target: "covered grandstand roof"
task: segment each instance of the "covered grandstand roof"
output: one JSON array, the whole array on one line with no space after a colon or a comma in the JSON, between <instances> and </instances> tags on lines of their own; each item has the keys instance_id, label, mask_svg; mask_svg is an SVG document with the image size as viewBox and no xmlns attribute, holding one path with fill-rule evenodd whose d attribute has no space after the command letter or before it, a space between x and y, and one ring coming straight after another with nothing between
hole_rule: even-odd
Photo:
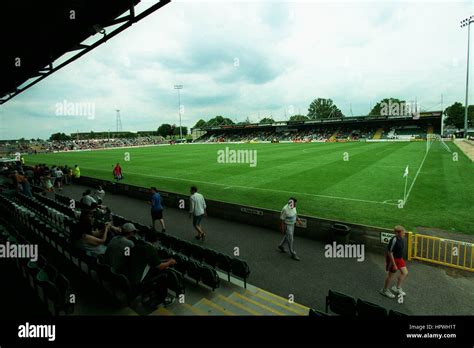
<instances>
[{"instance_id":1,"label":"covered grandstand roof","mask_svg":"<svg viewBox=\"0 0 474 348\"><path fill-rule=\"evenodd\" d=\"M235 129L261 128L295 126L317 126L333 124L340 125L348 124L377 123L391 123L399 121L401 122L410 121L414 123L425 122L440 122L442 111L424 111L419 114L417 118L412 115L392 116L359 116L335 118L302 120L298 121L275 121L272 123L255 123L243 124L221 125L204 126L200 128L198 127L193 129L214 130L223 130L223 131Z\"/></svg>"},{"instance_id":2,"label":"covered grandstand roof","mask_svg":"<svg viewBox=\"0 0 474 348\"><path fill-rule=\"evenodd\" d=\"M2 35L2 53L0 57L0 105L64 66L70 63L138 21L170 2L170 0L153 0L152 5L139 14L135 14L135 7L141 0L49 0L45 1L31 0L3 0L0 15L0 27ZM75 53L65 61L55 64L56 60L68 52ZM97 40L85 46L84 41L98 33Z\"/></svg>"}]
</instances>

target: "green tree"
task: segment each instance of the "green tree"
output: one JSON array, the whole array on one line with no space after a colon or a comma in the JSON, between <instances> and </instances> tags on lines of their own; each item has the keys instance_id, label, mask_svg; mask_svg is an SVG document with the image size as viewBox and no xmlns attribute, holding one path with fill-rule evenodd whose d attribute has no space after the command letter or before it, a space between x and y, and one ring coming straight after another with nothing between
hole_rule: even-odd
<instances>
[{"instance_id":1,"label":"green tree","mask_svg":"<svg viewBox=\"0 0 474 348\"><path fill-rule=\"evenodd\" d=\"M444 110L446 117L444 121L446 125L450 125L455 127L459 129L464 129L464 124L465 108L460 102L456 102ZM474 105L468 105L468 127L472 126L474 123Z\"/></svg>"},{"instance_id":2,"label":"green tree","mask_svg":"<svg viewBox=\"0 0 474 348\"><path fill-rule=\"evenodd\" d=\"M55 133L51 135L49 139L51 141L64 141L69 140L72 138L64 133Z\"/></svg>"},{"instance_id":3,"label":"green tree","mask_svg":"<svg viewBox=\"0 0 474 348\"><path fill-rule=\"evenodd\" d=\"M233 125L234 123L230 118L226 118L222 116L219 115L211 119L207 122L207 126L211 127L215 127L225 125Z\"/></svg>"},{"instance_id":4,"label":"green tree","mask_svg":"<svg viewBox=\"0 0 474 348\"><path fill-rule=\"evenodd\" d=\"M396 105L401 105L399 104L404 103L406 102L396 98L384 98L379 102L375 105L369 113L368 116L378 116L382 115L382 108L384 104L388 106L389 104Z\"/></svg>"},{"instance_id":5,"label":"green tree","mask_svg":"<svg viewBox=\"0 0 474 348\"><path fill-rule=\"evenodd\" d=\"M162 124L157 130L158 135L162 136L166 138L168 136L173 134L172 126L169 124Z\"/></svg>"},{"instance_id":6,"label":"green tree","mask_svg":"<svg viewBox=\"0 0 474 348\"><path fill-rule=\"evenodd\" d=\"M270 124L274 123L274 120L271 118L265 118L261 119L259 123L262 124Z\"/></svg>"},{"instance_id":7,"label":"green tree","mask_svg":"<svg viewBox=\"0 0 474 348\"><path fill-rule=\"evenodd\" d=\"M176 135L179 136L180 134L180 128L179 126L177 127L172 128L172 135ZM187 127L183 126L181 127L182 131L182 135L184 136L188 134L188 131Z\"/></svg>"},{"instance_id":8,"label":"green tree","mask_svg":"<svg viewBox=\"0 0 474 348\"><path fill-rule=\"evenodd\" d=\"M310 105L308 111L308 115L309 119L318 119L337 118L345 117L340 110L333 102L331 99L317 98Z\"/></svg>"},{"instance_id":9,"label":"green tree","mask_svg":"<svg viewBox=\"0 0 474 348\"><path fill-rule=\"evenodd\" d=\"M192 128L199 128L197 129L205 127L207 123L202 119L200 119L200 120L196 122L195 126Z\"/></svg>"},{"instance_id":10,"label":"green tree","mask_svg":"<svg viewBox=\"0 0 474 348\"><path fill-rule=\"evenodd\" d=\"M291 116L289 120L292 121L304 121L309 120L308 116L302 115L295 115Z\"/></svg>"}]
</instances>

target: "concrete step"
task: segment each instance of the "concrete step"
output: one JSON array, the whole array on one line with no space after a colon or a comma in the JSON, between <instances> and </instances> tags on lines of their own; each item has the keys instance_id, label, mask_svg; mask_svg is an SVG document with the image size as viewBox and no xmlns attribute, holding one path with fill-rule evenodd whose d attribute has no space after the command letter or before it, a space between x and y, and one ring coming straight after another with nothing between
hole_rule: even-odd
<instances>
[{"instance_id":1,"label":"concrete step","mask_svg":"<svg viewBox=\"0 0 474 348\"><path fill-rule=\"evenodd\" d=\"M288 315L299 315L308 316L309 308L304 306L297 303L290 303L288 299L282 297L268 292L262 289L257 289L255 293L250 292L246 292L247 295L251 297L255 297L255 300L261 301L265 301L265 303L269 303L277 309L281 311Z\"/></svg>"},{"instance_id":2,"label":"concrete step","mask_svg":"<svg viewBox=\"0 0 474 348\"><path fill-rule=\"evenodd\" d=\"M168 309L164 307L159 307L159 308L154 311L155 312L150 313L150 315L165 316L171 316L175 314Z\"/></svg>"},{"instance_id":3,"label":"concrete step","mask_svg":"<svg viewBox=\"0 0 474 348\"><path fill-rule=\"evenodd\" d=\"M212 302L228 310L237 315L246 316L258 315L262 315L261 313L239 303L233 300L228 297L225 297L221 295L218 295L212 299Z\"/></svg>"},{"instance_id":4,"label":"concrete step","mask_svg":"<svg viewBox=\"0 0 474 348\"><path fill-rule=\"evenodd\" d=\"M231 315L236 315L233 312L217 304L212 302L205 298L203 298L192 307L196 308L200 311L205 313L204 315L222 315L226 316Z\"/></svg>"},{"instance_id":5,"label":"concrete step","mask_svg":"<svg viewBox=\"0 0 474 348\"><path fill-rule=\"evenodd\" d=\"M245 307L247 307L257 312L261 315L285 315L284 311L277 310L273 308L269 305L261 302L256 301L248 296L240 294L236 292L229 296L228 298L236 302Z\"/></svg>"},{"instance_id":6,"label":"concrete step","mask_svg":"<svg viewBox=\"0 0 474 348\"><path fill-rule=\"evenodd\" d=\"M175 303L167 308L169 311L175 315L185 315L189 316L202 315L207 315L207 313L202 311L197 308L186 303Z\"/></svg>"}]
</instances>

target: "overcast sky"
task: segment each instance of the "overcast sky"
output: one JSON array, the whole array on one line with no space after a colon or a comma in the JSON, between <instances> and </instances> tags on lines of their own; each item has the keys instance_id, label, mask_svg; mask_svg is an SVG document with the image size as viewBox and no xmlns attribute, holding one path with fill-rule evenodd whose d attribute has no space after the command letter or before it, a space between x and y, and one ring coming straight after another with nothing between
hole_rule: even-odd
<instances>
[{"instance_id":1,"label":"overcast sky","mask_svg":"<svg viewBox=\"0 0 474 348\"><path fill-rule=\"evenodd\" d=\"M50 76L0 107L0 139L48 137L54 132L99 131L115 130L116 109L120 109L123 130L154 130L162 123L178 124L178 95L173 86L181 83L182 123L191 128L197 120L222 115L238 121L249 117L252 122L269 115L279 121L296 113L306 114L310 102L317 97L331 98L345 115L365 115L376 102L385 97L396 97L409 101L416 99L424 110L441 109L441 94L445 107L456 101L464 102L466 66L467 28L460 29L459 22L474 13L473 1L305 1L291 2L269 1L204 2L174 1L71 64ZM66 102L93 106L93 116L58 115L58 104ZM151 1L145 0L136 9L149 7Z\"/></svg>"}]
</instances>

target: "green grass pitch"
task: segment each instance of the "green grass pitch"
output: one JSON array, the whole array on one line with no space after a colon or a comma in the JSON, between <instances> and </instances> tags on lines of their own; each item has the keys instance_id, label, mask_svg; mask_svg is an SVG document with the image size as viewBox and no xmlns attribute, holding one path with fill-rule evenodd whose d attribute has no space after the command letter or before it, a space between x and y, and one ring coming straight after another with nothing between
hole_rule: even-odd
<instances>
[{"instance_id":1,"label":"green grass pitch","mask_svg":"<svg viewBox=\"0 0 474 348\"><path fill-rule=\"evenodd\" d=\"M418 227L429 227L474 235L474 165L453 143L448 143L449 148L458 154L458 161L453 161L453 155L438 141L433 143L427 154L425 142L375 143L352 142L348 143L297 143L263 144L199 144L134 148L31 155L26 157L26 164L45 163L50 165L79 164L82 175L112 180L112 167L117 162L121 162L126 183L147 187L155 186L162 190L188 194L190 185L195 184L206 198L264 208L280 210L290 196L298 198L298 210L301 214L389 228L399 223L412 230ZM238 150L257 150L257 162L255 167L241 163L217 163L218 151L226 148ZM400 209L398 204L404 195L405 180L403 174L407 164L409 169L406 204ZM130 161L125 160L128 152Z\"/></svg>"}]
</instances>

